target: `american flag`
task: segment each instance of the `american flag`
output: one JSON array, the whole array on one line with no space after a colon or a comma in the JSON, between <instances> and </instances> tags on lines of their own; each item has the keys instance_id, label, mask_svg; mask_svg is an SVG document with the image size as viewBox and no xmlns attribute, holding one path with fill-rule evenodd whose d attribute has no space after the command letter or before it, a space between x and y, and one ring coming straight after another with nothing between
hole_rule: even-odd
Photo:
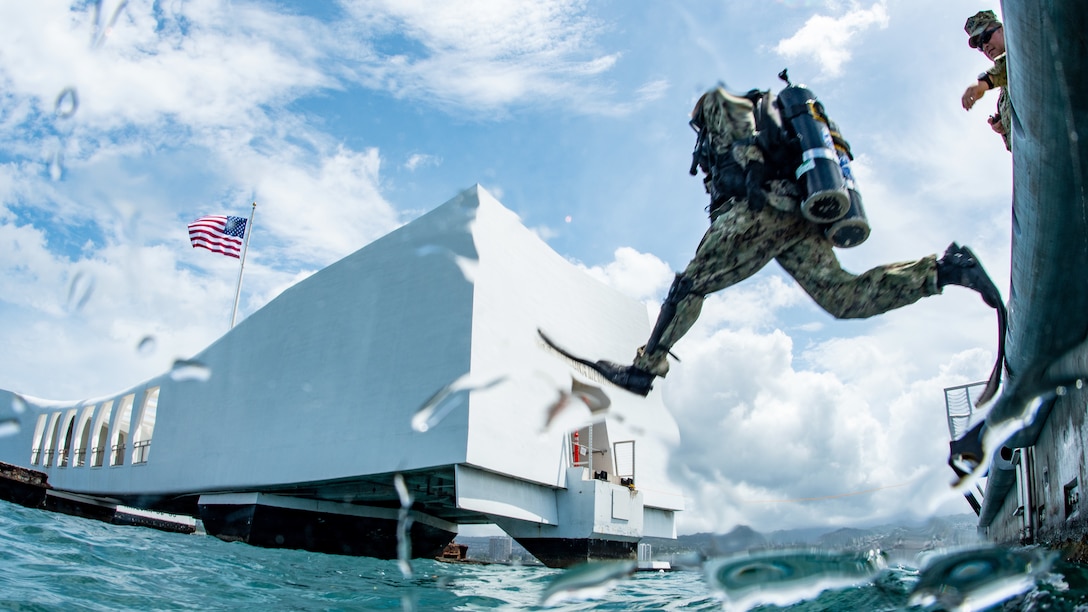
<instances>
[{"instance_id":1,"label":"american flag","mask_svg":"<svg viewBox=\"0 0 1088 612\"><path fill-rule=\"evenodd\" d=\"M247 222L246 218L220 215L213 215L200 218L188 225L190 239L193 247L199 247L239 259Z\"/></svg>"}]
</instances>

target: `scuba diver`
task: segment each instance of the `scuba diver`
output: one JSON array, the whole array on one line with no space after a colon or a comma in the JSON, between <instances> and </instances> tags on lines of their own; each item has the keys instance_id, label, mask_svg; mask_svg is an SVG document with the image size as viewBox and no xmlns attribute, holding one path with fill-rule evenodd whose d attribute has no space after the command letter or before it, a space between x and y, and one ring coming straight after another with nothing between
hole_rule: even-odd
<instances>
[{"instance_id":1,"label":"scuba diver","mask_svg":"<svg viewBox=\"0 0 1088 612\"><path fill-rule=\"evenodd\" d=\"M740 97L718 87L702 95L693 111L691 125L699 133L690 174L701 169L709 198L710 225L688 266L674 278L651 334L630 365L577 359L617 386L645 397L656 378L668 374L670 350L697 321L705 296L741 282L775 259L826 312L839 319L868 318L941 293L950 284L978 291L985 303L999 312L999 346L997 362L979 404L992 398L1000 381L1004 342L1005 310L1000 293L971 249L952 243L940 258L931 254L915 261L880 265L858 275L843 270L832 248L854 246L869 236L861 200L849 168L850 148L813 93L803 86L791 85L784 70L779 76L789 85L776 96L755 89Z\"/></svg>"}]
</instances>

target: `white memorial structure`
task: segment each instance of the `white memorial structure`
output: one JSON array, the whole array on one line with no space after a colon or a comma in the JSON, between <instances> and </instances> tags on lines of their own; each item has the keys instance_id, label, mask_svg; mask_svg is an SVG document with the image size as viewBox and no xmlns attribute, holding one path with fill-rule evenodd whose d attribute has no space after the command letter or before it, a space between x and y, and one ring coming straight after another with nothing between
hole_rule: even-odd
<instances>
[{"instance_id":1,"label":"white memorial structure","mask_svg":"<svg viewBox=\"0 0 1088 612\"><path fill-rule=\"evenodd\" d=\"M538 328L574 352L624 363L650 330L645 306L600 283L553 251L487 192L477 186L291 287L190 360L198 377L167 373L114 395L73 403L47 402L0 391L0 402L26 402L19 433L0 438L0 462L46 474L54 507L102 518L119 505L198 517L212 536L254 544L389 558L397 557L398 529L410 539L414 557L435 556L463 524L497 524L548 566L562 567L590 559L633 558L641 537L675 537L674 514L683 508L682 494L666 475L669 448L679 442L677 427L656 389L646 399L615 387L550 349L539 339Z\"/></svg>"}]
</instances>

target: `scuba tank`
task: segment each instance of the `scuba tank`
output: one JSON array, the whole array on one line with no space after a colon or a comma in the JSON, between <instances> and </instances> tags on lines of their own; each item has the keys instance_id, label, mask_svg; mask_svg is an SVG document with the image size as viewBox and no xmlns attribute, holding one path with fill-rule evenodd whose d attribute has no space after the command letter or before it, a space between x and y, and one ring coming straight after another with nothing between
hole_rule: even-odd
<instances>
[{"instance_id":1,"label":"scuba tank","mask_svg":"<svg viewBox=\"0 0 1088 612\"><path fill-rule=\"evenodd\" d=\"M790 84L785 70L778 76L789 84L777 96L776 103L787 131L797 140L801 150L800 164L796 168L795 175L804 197L800 207L803 217L818 223L829 223L839 220L847 214L851 205L841 163L831 135L828 120L821 105L813 92L803 86Z\"/></svg>"},{"instance_id":2,"label":"scuba tank","mask_svg":"<svg viewBox=\"0 0 1088 612\"><path fill-rule=\"evenodd\" d=\"M839 131L837 125L828 118L828 126L835 148L839 163L844 179L844 185L848 193L850 205L846 214L840 219L824 226L825 235L835 247L848 248L861 244L869 237L870 229L862 203L862 199L849 164L852 159L852 155L848 144Z\"/></svg>"}]
</instances>

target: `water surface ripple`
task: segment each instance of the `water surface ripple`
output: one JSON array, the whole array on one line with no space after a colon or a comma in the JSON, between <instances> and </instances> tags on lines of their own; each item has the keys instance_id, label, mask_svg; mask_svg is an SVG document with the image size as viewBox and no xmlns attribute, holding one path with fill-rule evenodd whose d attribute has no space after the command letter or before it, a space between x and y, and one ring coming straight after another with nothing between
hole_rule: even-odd
<instances>
[{"instance_id":1,"label":"water surface ripple","mask_svg":"<svg viewBox=\"0 0 1088 612\"><path fill-rule=\"evenodd\" d=\"M240 543L228 543L209 536L166 533L139 527L117 526L0 502L0 610L237 610L242 609L301 610L722 610L726 604L714 594L703 571L639 572L619 580L604 593L588 600L569 599L549 608L541 603L563 573L540 567L443 563L413 559L411 577L404 577L395 559L389 561L287 550L263 549ZM894 565L862 585L831 589L785 607L765 606L756 610L916 610L933 609L909 605L910 593L919 582L919 570ZM999 610L1088 610L1088 579L1083 567L1060 564L1028 592L991 609Z\"/></svg>"}]
</instances>

